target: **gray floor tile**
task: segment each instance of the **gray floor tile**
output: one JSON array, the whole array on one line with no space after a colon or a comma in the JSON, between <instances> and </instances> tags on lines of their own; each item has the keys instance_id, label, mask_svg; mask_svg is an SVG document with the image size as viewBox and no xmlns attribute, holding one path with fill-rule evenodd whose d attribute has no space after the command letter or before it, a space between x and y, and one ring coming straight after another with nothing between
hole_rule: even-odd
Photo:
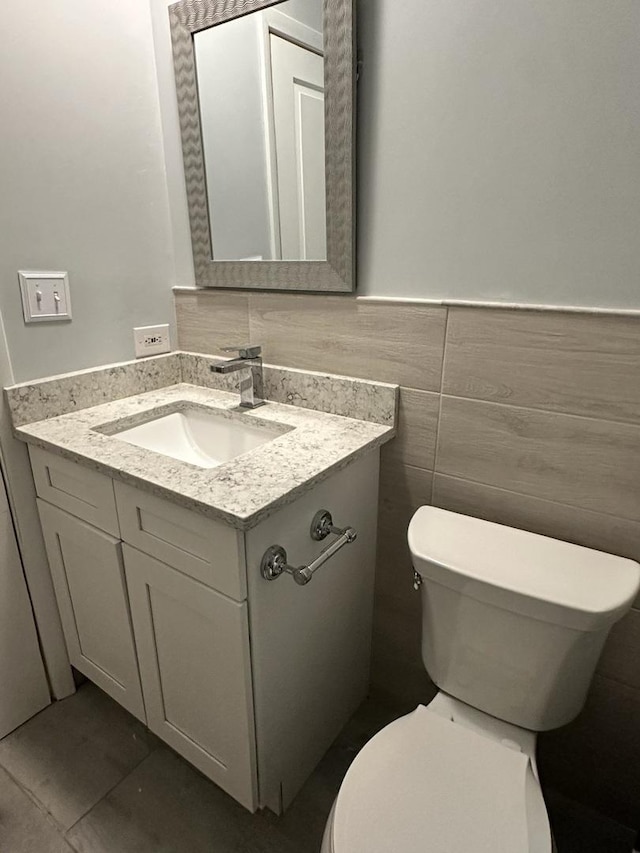
<instances>
[{"instance_id":1,"label":"gray floor tile","mask_svg":"<svg viewBox=\"0 0 640 853\"><path fill-rule=\"evenodd\" d=\"M50 706L0 742L0 765L48 811L63 829L70 827L150 753L150 742L145 728L99 689L87 681L74 696Z\"/></svg>"},{"instance_id":2,"label":"gray floor tile","mask_svg":"<svg viewBox=\"0 0 640 853\"><path fill-rule=\"evenodd\" d=\"M307 849L311 852L314 848L300 848L291 845L275 817L263 812L252 815L168 748L161 746L68 832L67 838L79 853L302 853Z\"/></svg>"},{"instance_id":3,"label":"gray floor tile","mask_svg":"<svg viewBox=\"0 0 640 853\"><path fill-rule=\"evenodd\" d=\"M253 816L166 747L158 749L71 830L66 837L80 853L224 853L315 853L319 851L326 820L345 773L357 752L372 735L397 715L373 703L366 703L337 740L284 815L279 818L267 810Z\"/></svg>"},{"instance_id":4,"label":"gray floor tile","mask_svg":"<svg viewBox=\"0 0 640 853\"><path fill-rule=\"evenodd\" d=\"M39 800L64 826L70 826L76 816L80 818L65 834L66 842L53 821L0 768L0 852L5 853L71 853L72 848L79 853L318 853L326 819L347 768L362 745L397 715L376 702L366 703L338 738L285 815L279 818L267 811L252 815L145 730L141 725L89 683L67 701L54 704L0 743L0 760L35 799ZM630 853L635 833L551 791L545 792L559 853Z\"/></svg>"},{"instance_id":5,"label":"gray floor tile","mask_svg":"<svg viewBox=\"0 0 640 853\"><path fill-rule=\"evenodd\" d=\"M545 798L558 853L632 853L635 837L635 831L603 816L551 790L546 790Z\"/></svg>"},{"instance_id":6,"label":"gray floor tile","mask_svg":"<svg viewBox=\"0 0 640 853\"><path fill-rule=\"evenodd\" d=\"M72 849L66 842L51 819L41 811L23 791L13 781L6 772L0 769L0 850L4 853L72 853Z\"/></svg>"},{"instance_id":7,"label":"gray floor tile","mask_svg":"<svg viewBox=\"0 0 640 853\"><path fill-rule=\"evenodd\" d=\"M276 823L280 832L298 853L319 853L327 818L329 814L343 778L357 752L354 748L335 745L328 752L285 813L279 817L266 812L269 820Z\"/></svg>"},{"instance_id":8,"label":"gray floor tile","mask_svg":"<svg viewBox=\"0 0 640 853\"><path fill-rule=\"evenodd\" d=\"M298 853L315 853L319 851L327 818L346 772L360 749L382 728L398 716L396 711L390 710L376 702L369 701L364 703L342 732L284 815L279 818L269 816L278 823L280 830L293 845Z\"/></svg>"}]
</instances>

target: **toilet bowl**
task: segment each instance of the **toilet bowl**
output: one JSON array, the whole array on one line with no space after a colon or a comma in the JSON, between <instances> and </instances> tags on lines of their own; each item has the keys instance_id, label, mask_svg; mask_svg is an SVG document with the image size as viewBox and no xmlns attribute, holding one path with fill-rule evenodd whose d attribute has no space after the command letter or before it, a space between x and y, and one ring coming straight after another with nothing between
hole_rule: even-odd
<instances>
[{"instance_id":1,"label":"toilet bowl","mask_svg":"<svg viewBox=\"0 0 640 853\"><path fill-rule=\"evenodd\" d=\"M325 831L322 853L451 853L458 851L485 853L552 853L551 832L535 764L535 735L478 712L471 720L469 707L444 694L438 694L427 707L419 706L414 712L391 723L375 736L357 756L346 775Z\"/></svg>"},{"instance_id":2,"label":"toilet bowl","mask_svg":"<svg viewBox=\"0 0 640 853\"><path fill-rule=\"evenodd\" d=\"M554 848L535 760L536 732L566 724L580 712L599 655L610 628L628 610L640 586L640 567L635 562L431 507L421 507L409 525L409 543L423 604L423 657L428 673L440 690L432 701L383 728L357 755L345 777L325 829L322 853L537 853L550 853Z\"/></svg>"}]
</instances>

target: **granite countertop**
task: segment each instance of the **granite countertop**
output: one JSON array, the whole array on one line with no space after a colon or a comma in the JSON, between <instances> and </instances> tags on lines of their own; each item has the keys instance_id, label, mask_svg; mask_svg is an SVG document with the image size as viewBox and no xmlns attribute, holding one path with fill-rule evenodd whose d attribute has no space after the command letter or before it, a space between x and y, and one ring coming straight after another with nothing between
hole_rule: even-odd
<instances>
[{"instance_id":1,"label":"granite countertop","mask_svg":"<svg viewBox=\"0 0 640 853\"><path fill-rule=\"evenodd\" d=\"M25 441L83 464L110 476L242 529L248 529L334 472L395 436L394 424L379 423L273 402L251 411L239 410L237 393L180 382L168 386L29 423L17 423L14 428L16 436ZM109 434L147 420L154 409L165 409L165 413L190 406L197 406L270 429L276 435L271 441L214 468L207 469L132 445Z\"/></svg>"}]
</instances>

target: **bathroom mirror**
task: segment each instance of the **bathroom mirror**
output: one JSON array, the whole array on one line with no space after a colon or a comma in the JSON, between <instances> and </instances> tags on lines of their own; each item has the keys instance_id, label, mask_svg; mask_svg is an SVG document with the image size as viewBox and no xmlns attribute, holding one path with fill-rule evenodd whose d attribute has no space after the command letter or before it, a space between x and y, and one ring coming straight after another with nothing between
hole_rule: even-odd
<instances>
[{"instance_id":1,"label":"bathroom mirror","mask_svg":"<svg viewBox=\"0 0 640 853\"><path fill-rule=\"evenodd\" d=\"M199 287L259 288L316 291L352 291L354 287L354 45L353 0L183 0L169 7L175 76L196 282Z\"/></svg>"}]
</instances>

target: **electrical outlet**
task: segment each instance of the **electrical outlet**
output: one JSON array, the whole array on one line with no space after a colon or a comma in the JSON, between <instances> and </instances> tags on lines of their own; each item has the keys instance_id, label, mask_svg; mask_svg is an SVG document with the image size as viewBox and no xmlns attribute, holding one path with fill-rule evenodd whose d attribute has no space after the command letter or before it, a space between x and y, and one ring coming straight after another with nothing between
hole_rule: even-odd
<instances>
[{"instance_id":1,"label":"electrical outlet","mask_svg":"<svg viewBox=\"0 0 640 853\"><path fill-rule=\"evenodd\" d=\"M169 352L171 348L168 323L163 325L139 327L133 329L134 334L135 354L137 358L165 353Z\"/></svg>"}]
</instances>

